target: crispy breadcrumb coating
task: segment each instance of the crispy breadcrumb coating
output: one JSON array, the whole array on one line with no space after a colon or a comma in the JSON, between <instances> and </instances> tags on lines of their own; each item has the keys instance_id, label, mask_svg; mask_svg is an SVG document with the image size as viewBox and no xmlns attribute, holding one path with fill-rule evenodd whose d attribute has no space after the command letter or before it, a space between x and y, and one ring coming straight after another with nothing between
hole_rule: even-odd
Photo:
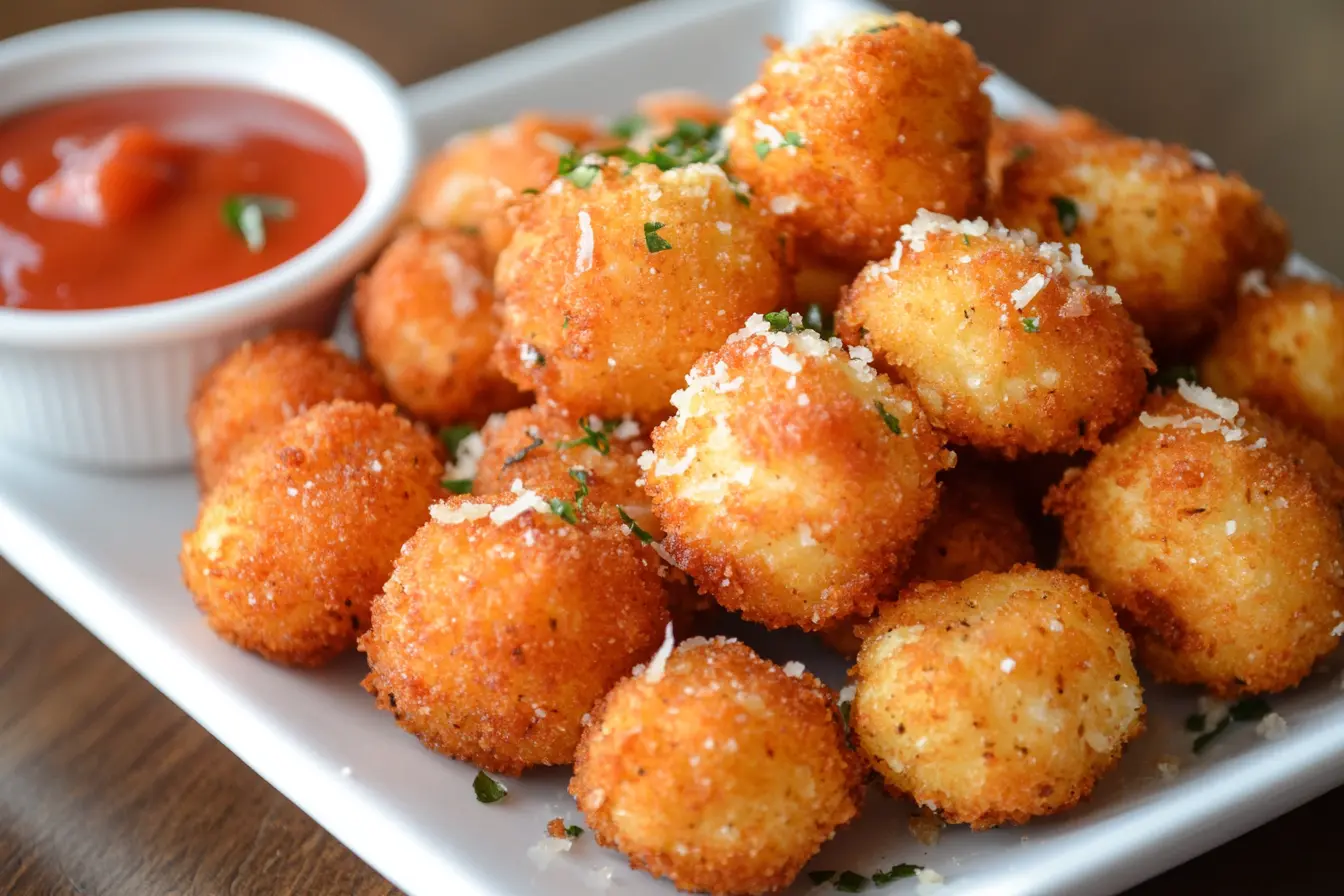
<instances>
[{"instance_id":1,"label":"crispy breadcrumb coating","mask_svg":"<svg viewBox=\"0 0 1344 896\"><path fill-rule=\"evenodd\" d=\"M754 196L769 205L804 246L832 259L857 265L889 254L902 224L909 223L921 207L959 217L979 215L985 198L985 150L990 128L990 101L979 87L987 72L968 45L943 26L907 14L871 16L798 46L779 46L764 63L757 81L741 92L732 102L730 153L732 170L751 185Z\"/></svg>"},{"instance_id":2,"label":"crispy breadcrumb coating","mask_svg":"<svg viewBox=\"0 0 1344 896\"><path fill-rule=\"evenodd\" d=\"M340 399L381 405L387 396L373 374L317 335L306 331L281 331L259 340L246 342L206 374L198 385L187 417L195 448L195 470L202 493L209 491L223 476L230 463L287 420L320 403Z\"/></svg>"},{"instance_id":3,"label":"crispy breadcrumb coating","mask_svg":"<svg viewBox=\"0 0 1344 896\"><path fill-rule=\"evenodd\" d=\"M1324 496L1317 481L1338 480L1338 471L1311 467L1329 459L1322 450L1306 464L1292 454L1306 437L1275 425L1204 388L1183 385L1179 393L1154 396L1141 419L1122 430L1084 469L1072 472L1047 496L1046 508L1062 519L1064 539L1061 566L1081 571L1117 608L1136 639L1139 661L1163 681L1203 684L1218 695L1280 691L1300 682L1318 658L1336 648L1344 612L1344 544L1338 507Z\"/></svg>"},{"instance_id":4,"label":"crispy breadcrumb coating","mask_svg":"<svg viewBox=\"0 0 1344 896\"><path fill-rule=\"evenodd\" d=\"M1110 606L1079 577L1019 565L1007 573L981 573L959 583L931 582L913 584L894 602L884 604L872 623L859 629L865 640L852 675L857 686L849 718L861 749L891 790L939 811L945 820L981 829L1067 810L1089 795L1096 781L1118 761L1126 743L1143 731L1145 709L1127 638Z\"/></svg>"},{"instance_id":5,"label":"crispy breadcrumb coating","mask_svg":"<svg viewBox=\"0 0 1344 896\"><path fill-rule=\"evenodd\" d=\"M832 834L856 816L862 796L863 769L848 746L832 692L794 662L780 668L737 642L719 638L686 640L669 656L617 685L593 714L579 747L570 788L599 844L621 850L635 867L670 880L678 889L719 894L756 894L783 889Z\"/></svg>"},{"instance_id":6,"label":"crispy breadcrumb coating","mask_svg":"<svg viewBox=\"0 0 1344 896\"><path fill-rule=\"evenodd\" d=\"M338 401L316 406L269 433L255 447L237 459L202 502L194 529L184 535L180 559L185 582L207 622L222 638L273 661L293 665L319 666L352 646L369 621L369 605L391 571L401 545L427 517L430 503L442 496L435 441L387 406Z\"/></svg>"}]
</instances>

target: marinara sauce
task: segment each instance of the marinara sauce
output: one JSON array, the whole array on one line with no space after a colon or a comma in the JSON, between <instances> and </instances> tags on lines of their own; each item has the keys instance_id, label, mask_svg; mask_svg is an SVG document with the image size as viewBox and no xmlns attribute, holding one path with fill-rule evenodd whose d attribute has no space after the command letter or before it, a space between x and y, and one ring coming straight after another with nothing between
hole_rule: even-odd
<instances>
[{"instance_id":1,"label":"marinara sauce","mask_svg":"<svg viewBox=\"0 0 1344 896\"><path fill-rule=\"evenodd\" d=\"M184 297L253 277L304 251L336 227L354 208L365 189L364 161L356 141L337 123L309 106L274 95L235 88L186 86L123 90L65 100L28 110L0 122L0 306L43 311L91 310L140 305Z\"/></svg>"}]
</instances>

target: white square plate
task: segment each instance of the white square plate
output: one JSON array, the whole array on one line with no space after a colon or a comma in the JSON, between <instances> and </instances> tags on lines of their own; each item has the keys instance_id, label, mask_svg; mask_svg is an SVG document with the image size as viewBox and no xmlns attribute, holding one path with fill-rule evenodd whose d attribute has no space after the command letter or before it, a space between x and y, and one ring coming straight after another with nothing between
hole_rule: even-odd
<instances>
[{"instance_id":1,"label":"white square plate","mask_svg":"<svg viewBox=\"0 0 1344 896\"><path fill-rule=\"evenodd\" d=\"M607 886L630 896L673 892L670 885L629 870L619 855L598 848L589 835L542 871L525 857L555 815L583 824L566 791L567 770L541 771L510 782L510 797L500 804L478 805L471 791L474 768L431 754L398 729L359 687L364 658L355 655L317 673L280 669L222 643L203 624L180 580L177 558L180 533L193 523L198 495L189 474L114 477L51 467L32 459L0 453L0 553L248 764L375 868L413 896L522 893L583 894ZM1334 671L1327 669L1271 703L1290 723L1286 738L1267 743L1247 725L1236 725L1196 757L1182 723L1197 697L1192 690L1149 688L1149 729L1085 806L1056 819L980 833L949 827L934 848L924 848L906 831L906 806L873 793L862 817L827 846L810 867L871 872L907 860L933 868L947 877L943 894L1109 893L1147 878L1344 782L1344 697ZM427 147L462 129L499 121L527 108L619 114L642 92L673 86L693 88L723 100L752 79L763 56L762 34L797 39L821 24L871 7L857 0L660 0L627 10L415 86L409 92ZM799 634L751 639L769 657L801 660L838 688L844 667ZM989 85L1001 113L1048 108L1003 77ZM1156 760L1167 753L1182 758L1175 780L1160 779ZM902 880L885 892L914 892L916 883ZM791 893L813 889L805 874Z\"/></svg>"}]
</instances>

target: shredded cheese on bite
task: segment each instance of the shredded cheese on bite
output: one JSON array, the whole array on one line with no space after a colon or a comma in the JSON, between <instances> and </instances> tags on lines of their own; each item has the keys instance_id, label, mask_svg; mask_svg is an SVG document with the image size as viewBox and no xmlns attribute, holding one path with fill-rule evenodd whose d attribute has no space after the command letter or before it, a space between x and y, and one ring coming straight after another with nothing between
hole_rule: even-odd
<instances>
[{"instance_id":1,"label":"shredded cheese on bite","mask_svg":"<svg viewBox=\"0 0 1344 896\"><path fill-rule=\"evenodd\" d=\"M577 247L574 271L576 275L584 273L591 269L593 261L594 237L590 215L586 210L580 210L578 214L579 237Z\"/></svg>"},{"instance_id":2,"label":"shredded cheese on bite","mask_svg":"<svg viewBox=\"0 0 1344 896\"><path fill-rule=\"evenodd\" d=\"M665 673L666 663L672 652L675 644L672 622L669 622L666 627L664 640L646 666L636 666L634 674L643 677L645 681L652 683L661 681Z\"/></svg>"}]
</instances>

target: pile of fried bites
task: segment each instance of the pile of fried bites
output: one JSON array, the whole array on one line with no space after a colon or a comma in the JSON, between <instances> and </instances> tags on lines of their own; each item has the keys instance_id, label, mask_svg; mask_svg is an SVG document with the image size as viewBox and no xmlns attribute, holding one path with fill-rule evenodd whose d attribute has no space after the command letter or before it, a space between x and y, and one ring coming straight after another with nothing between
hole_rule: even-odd
<instances>
[{"instance_id":1,"label":"pile of fried bites","mask_svg":"<svg viewBox=\"0 0 1344 896\"><path fill-rule=\"evenodd\" d=\"M772 54L727 111L674 91L644 98L639 114L610 123L523 115L511 124L454 138L423 169L406 226L358 284L354 312L368 368L310 334L279 333L243 348L206 377L191 413L203 500L180 557L188 587L218 635L278 663L316 666L357 645L371 667L363 686L428 748L499 774L574 763L571 791L598 841L685 890L748 895L786 887L820 846L857 815L868 774L942 821L986 828L1074 807L1145 728L1137 661L1155 680L1195 684L1224 700L1293 688L1343 633L1344 291L1280 274L1290 236L1258 192L1195 150L1121 135L1078 111L1047 121L996 121L981 86L987 73L956 27L898 15L873 17ZM840 698L795 662L779 666L717 631L728 611L766 627L810 631L855 661ZM578 830L552 824L553 854ZM479 775L483 802L505 791Z\"/></svg>"}]
</instances>

